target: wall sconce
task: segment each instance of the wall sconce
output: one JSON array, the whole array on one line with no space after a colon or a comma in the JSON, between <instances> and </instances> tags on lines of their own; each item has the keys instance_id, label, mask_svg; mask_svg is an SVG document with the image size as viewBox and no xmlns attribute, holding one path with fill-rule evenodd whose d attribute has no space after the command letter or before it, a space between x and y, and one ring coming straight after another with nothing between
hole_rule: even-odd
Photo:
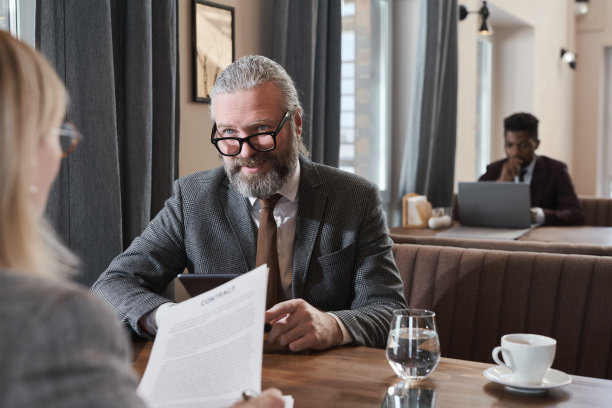
<instances>
[{"instance_id":1,"label":"wall sconce","mask_svg":"<svg viewBox=\"0 0 612 408\"><path fill-rule=\"evenodd\" d=\"M575 0L574 7L574 14L578 16L584 15L588 13L588 1L590 0Z\"/></svg>"},{"instance_id":2,"label":"wall sconce","mask_svg":"<svg viewBox=\"0 0 612 408\"><path fill-rule=\"evenodd\" d=\"M567 51L566 49L562 48L560 54L563 61L567 62L570 67L574 70L576 69L576 54L573 52Z\"/></svg>"},{"instance_id":3,"label":"wall sconce","mask_svg":"<svg viewBox=\"0 0 612 408\"><path fill-rule=\"evenodd\" d=\"M467 17L469 13L475 13L479 14L481 19L481 23L478 30L478 34L484 36L488 36L493 34L493 30L491 25L487 20L490 14L485 0L482 6L478 11L468 11L464 5L459 5L459 20L462 21Z\"/></svg>"}]
</instances>

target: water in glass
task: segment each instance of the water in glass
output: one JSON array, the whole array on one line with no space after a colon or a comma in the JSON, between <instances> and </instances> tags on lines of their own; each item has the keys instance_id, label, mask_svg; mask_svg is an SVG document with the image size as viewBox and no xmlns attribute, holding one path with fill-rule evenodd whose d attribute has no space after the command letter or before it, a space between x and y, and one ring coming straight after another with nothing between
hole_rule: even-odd
<instances>
[{"instance_id":1,"label":"water in glass","mask_svg":"<svg viewBox=\"0 0 612 408\"><path fill-rule=\"evenodd\" d=\"M405 380L420 380L428 377L438 364L440 357L440 345L434 319L435 314L431 311L411 309L407 310L394 311L394 315L389 333L386 355L390 365L399 377Z\"/></svg>"}]
</instances>

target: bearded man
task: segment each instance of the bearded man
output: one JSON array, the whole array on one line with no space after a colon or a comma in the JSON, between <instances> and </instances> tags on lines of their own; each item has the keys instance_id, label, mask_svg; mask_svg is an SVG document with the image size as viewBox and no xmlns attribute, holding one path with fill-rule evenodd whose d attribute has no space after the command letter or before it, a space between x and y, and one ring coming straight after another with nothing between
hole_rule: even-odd
<instances>
[{"instance_id":1,"label":"bearded man","mask_svg":"<svg viewBox=\"0 0 612 408\"><path fill-rule=\"evenodd\" d=\"M164 309L173 306L169 300L160 295L171 281L186 268L192 273L245 273L259 265L258 234L264 221L262 207L273 211L276 247L269 278L278 282L266 315L266 322L272 325L267 341L276 341L294 351L309 349L319 350L343 344L349 344L385 348L392 310L406 307L400 277L391 251L392 245L381 207L381 196L376 186L361 177L310 161L302 140L302 110L293 81L279 64L263 56L246 56L235 61L220 74L211 92L212 143L223 157L223 167L190 175L175 181L173 194L140 237L136 238L127 250L115 259L92 287L92 291L102 297L122 320L144 337L154 337ZM269 208L265 203L272 197L276 197Z\"/></svg>"}]
</instances>

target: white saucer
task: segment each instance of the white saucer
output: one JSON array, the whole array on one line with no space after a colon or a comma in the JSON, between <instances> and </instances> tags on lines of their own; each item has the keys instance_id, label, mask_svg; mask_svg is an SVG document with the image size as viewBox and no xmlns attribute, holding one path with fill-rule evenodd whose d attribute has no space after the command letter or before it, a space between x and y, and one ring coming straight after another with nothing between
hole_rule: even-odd
<instances>
[{"instance_id":1,"label":"white saucer","mask_svg":"<svg viewBox=\"0 0 612 408\"><path fill-rule=\"evenodd\" d=\"M544 376L541 384L537 385L530 385L518 384L513 381L512 372L505 366L498 365L484 370L483 375L489 380L504 385L509 390L521 393L536 394L542 393L550 389L566 385L572 383L572 378L567 374L554 369L549 369Z\"/></svg>"}]
</instances>

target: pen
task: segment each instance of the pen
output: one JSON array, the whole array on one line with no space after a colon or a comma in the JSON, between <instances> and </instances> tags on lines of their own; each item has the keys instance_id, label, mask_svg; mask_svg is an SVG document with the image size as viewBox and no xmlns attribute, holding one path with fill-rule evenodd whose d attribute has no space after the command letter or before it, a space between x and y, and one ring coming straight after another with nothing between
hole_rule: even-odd
<instances>
[{"instance_id":1,"label":"pen","mask_svg":"<svg viewBox=\"0 0 612 408\"><path fill-rule=\"evenodd\" d=\"M253 398L257 398L259 397L259 393L255 391L250 389L246 389L246 390L242 392L242 397L244 401L247 401Z\"/></svg>"}]
</instances>

